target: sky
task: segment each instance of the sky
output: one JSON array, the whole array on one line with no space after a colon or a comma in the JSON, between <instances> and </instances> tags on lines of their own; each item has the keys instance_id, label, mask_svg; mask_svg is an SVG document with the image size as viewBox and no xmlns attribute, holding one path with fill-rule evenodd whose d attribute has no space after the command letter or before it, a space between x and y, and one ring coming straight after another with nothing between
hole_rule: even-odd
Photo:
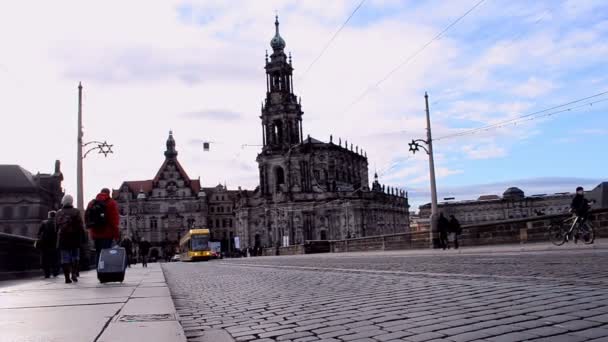
<instances>
[{"instance_id":1,"label":"sky","mask_svg":"<svg viewBox=\"0 0 608 342\"><path fill-rule=\"evenodd\" d=\"M280 33L293 57L295 93L302 98L304 134L323 141L343 139L367 151L370 176L377 170L381 183L408 191L412 208L430 201L427 154L408 152L408 142L426 137L424 93L428 91L439 198L474 199L481 195L500 194L509 186L518 186L528 194L573 191L578 184L590 188L608 179L608 161L605 157L608 131L608 95L596 97L597 103L532 120L468 135L442 139L442 137L502 121L608 91L608 2L600 0L530 1L486 0L436 40L430 41L480 0L422 1L366 0L313 65L323 48L357 6L361 0L241 1L115 1L91 2L58 0L51 2L0 2L0 111L2 126L0 164L18 164L32 172L52 172L55 159L61 160L66 193L76 193L77 83L84 86L83 113L84 141L109 141L115 153L106 158L93 152L84 160L85 199L91 198L103 187L118 188L123 181L152 179L163 161L168 130L173 130L180 161L191 178L200 178L204 187L227 183L228 188L254 189L258 184L256 158L261 142L260 106L265 94L264 55L274 34L274 14L279 14ZM203 141L211 141L210 151L203 151Z\"/></svg>"}]
</instances>

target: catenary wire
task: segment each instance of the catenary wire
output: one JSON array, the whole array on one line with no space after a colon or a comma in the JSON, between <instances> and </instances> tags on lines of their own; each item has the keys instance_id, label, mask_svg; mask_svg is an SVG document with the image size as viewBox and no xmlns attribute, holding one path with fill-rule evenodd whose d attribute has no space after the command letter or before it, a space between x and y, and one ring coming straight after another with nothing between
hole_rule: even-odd
<instances>
[{"instance_id":1,"label":"catenary wire","mask_svg":"<svg viewBox=\"0 0 608 342\"><path fill-rule=\"evenodd\" d=\"M304 78L313 66L323 55L328 48L338 35L343 29L355 14L361 7L366 0L361 0L346 20L334 34L324 46L321 51L317 56L308 66L305 70L298 78L300 80Z\"/></svg>"},{"instance_id":2,"label":"catenary wire","mask_svg":"<svg viewBox=\"0 0 608 342\"><path fill-rule=\"evenodd\" d=\"M476 4L455 20L452 22L439 33L413 53L407 57L404 61L399 64L390 71L382 78L373 85L369 87L353 101L348 105L344 111L345 113L349 110L357 103L367 95L372 89L376 88L384 82L389 78L397 71L402 67L410 62L435 41L440 39L445 33L459 22L484 2L486 0L479 0Z\"/></svg>"}]
</instances>

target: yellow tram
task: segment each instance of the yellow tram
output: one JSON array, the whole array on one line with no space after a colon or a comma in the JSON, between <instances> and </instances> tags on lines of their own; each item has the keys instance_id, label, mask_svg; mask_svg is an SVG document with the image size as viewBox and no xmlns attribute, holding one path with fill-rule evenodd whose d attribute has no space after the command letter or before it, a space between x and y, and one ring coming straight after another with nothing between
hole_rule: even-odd
<instances>
[{"instance_id":1,"label":"yellow tram","mask_svg":"<svg viewBox=\"0 0 608 342\"><path fill-rule=\"evenodd\" d=\"M190 229L187 234L180 239L180 261L193 261L202 260L206 261L210 259L212 254L211 249L209 245L210 233L209 229Z\"/></svg>"}]
</instances>

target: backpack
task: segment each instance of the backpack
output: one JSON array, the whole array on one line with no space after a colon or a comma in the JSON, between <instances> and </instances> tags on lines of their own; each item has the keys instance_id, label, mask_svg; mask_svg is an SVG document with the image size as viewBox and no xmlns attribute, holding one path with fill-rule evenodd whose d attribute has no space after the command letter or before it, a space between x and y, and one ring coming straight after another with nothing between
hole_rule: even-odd
<instances>
[{"instance_id":1,"label":"backpack","mask_svg":"<svg viewBox=\"0 0 608 342\"><path fill-rule=\"evenodd\" d=\"M86 223L87 227L96 228L101 228L105 227L107 222L106 217L106 209L107 205L106 201L102 201L95 199L87 210L85 214Z\"/></svg>"},{"instance_id":2,"label":"backpack","mask_svg":"<svg viewBox=\"0 0 608 342\"><path fill-rule=\"evenodd\" d=\"M55 223L57 231L58 232L62 234L71 233L74 231L72 221L72 217L68 214L62 210L60 210L57 214L55 219Z\"/></svg>"}]
</instances>

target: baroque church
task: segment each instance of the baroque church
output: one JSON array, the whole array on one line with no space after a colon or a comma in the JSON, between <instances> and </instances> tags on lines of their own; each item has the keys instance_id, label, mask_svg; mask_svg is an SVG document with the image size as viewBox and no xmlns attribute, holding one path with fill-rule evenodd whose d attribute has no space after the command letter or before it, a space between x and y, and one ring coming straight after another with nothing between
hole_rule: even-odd
<instances>
[{"instance_id":1,"label":"baroque church","mask_svg":"<svg viewBox=\"0 0 608 342\"><path fill-rule=\"evenodd\" d=\"M291 56L287 57L284 51L286 43L279 33L278 16L275 21L275 35L270 42L273 52L269 57L266 53L266 97L261 108L262 136L263 147L256 159L259 169L259 186L253 191L239 191L236 206L236 233L240 238L242 248L298 245L307 240L332 240L406 232L409 228L409 207L407 195L404 191L380 185L377 174L370 190L369 184L367 155L361 150L339 140L337 144L331 136L328 143L303 134L303 114L301 102L293 92L293 70Z\"/></svg>"}]
</instances>

